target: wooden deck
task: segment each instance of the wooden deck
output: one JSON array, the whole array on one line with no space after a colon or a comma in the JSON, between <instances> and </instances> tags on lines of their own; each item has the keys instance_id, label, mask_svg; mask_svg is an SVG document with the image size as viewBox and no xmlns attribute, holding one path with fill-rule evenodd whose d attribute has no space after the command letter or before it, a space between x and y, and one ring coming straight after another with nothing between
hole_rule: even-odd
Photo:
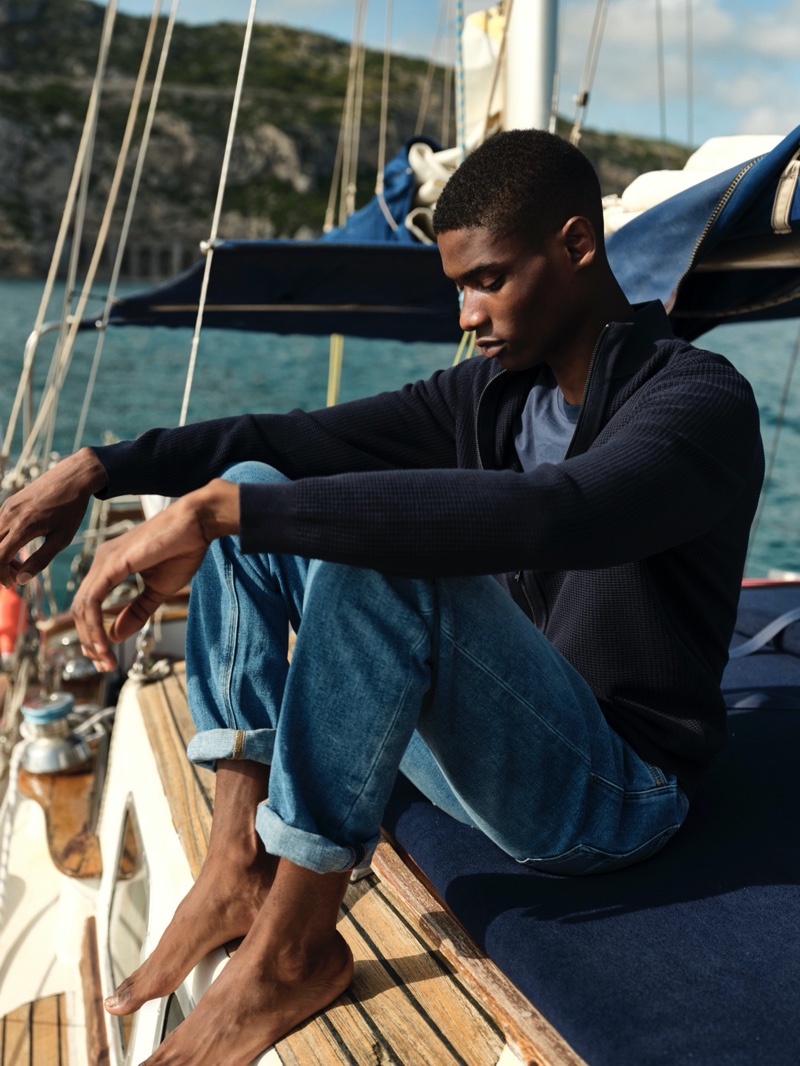
<instances>
[{"instance_id":1,"label":"wooden deck","mask_svg":"<svg viewBox=\"0 0 800 1066\"><path fill-rule=\"evenodd\" d=\"M507 1041L522 1061L547 1066L578 1066L582 1061L547 1022L468 938L459 925L404 865L387 841L381 843L373 865L375 872L350 886L342 910L340 929L350 945L356 961L354 981L346 994L335 1004L279 1042L276 1049L285 1066L303 1066L312 1062L321 1066L395 1064L399 1066L494 1066ZM167 679L141 687L139 697L146 725L170 804L173 820L195 878L206 853L213 806L214 774L188 763L184 748L194 732L186 701L185 676L182 664Z\"/></svg>"},{"instance_id":2,"label":"wooden deck","mask_svg":"<svg viewBox=\"0 0 800 1066\"><path fill-rule=\"evenodd\" d=\"M0 1066L68 1066L67 1035L68 1024L66 1016L65 997L61 995L54 995L20 1007L10 1012L0 1020Z\"/></svg>"}]
</instances>

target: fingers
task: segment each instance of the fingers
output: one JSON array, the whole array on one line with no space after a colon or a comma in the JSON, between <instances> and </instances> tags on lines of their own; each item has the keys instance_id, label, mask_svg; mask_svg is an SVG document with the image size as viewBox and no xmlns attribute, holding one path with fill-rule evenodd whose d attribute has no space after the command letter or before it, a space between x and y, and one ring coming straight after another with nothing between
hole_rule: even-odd
<instances>
[{"instance_id":1,"label":"fingers","mask_svg":"<svg viewBox=\"0 0 800 1066\"><path fill-rule=\"evenodd\" d=\"M101 672L114 670L117 661L111 650L109 637L103 623L102 604L112 589L131 573L123 558L116 553L108 551L109 545L103 545L96 554L94 563L79 588L72 605L72 613L83 652Z\"/></svg>"},{"instance_id":2,"label":"fingers","mask_svg":"<svg viewBox=\"0 0 800 1066\"><path fill-rule=\"evenodd\" d=\"M56 543L56 536L50 536L43 545L22 562L14 559L8 565L11 582L24 585L46 568L65 545L60 542Z\"/></svg>"},{"instance_id":3,"label":"fingers","mask_svg":"<svg viewBox=\"0 0 800 1066\"><path fill-rule=\"evenodd\" d=\"M141 629L155 612L165 601L165 597L155 594L148 587L128 604L123 609L114 621L110 630L110 638L113 642L118 643L128 638Z\"/></svg>"}]
</instances>

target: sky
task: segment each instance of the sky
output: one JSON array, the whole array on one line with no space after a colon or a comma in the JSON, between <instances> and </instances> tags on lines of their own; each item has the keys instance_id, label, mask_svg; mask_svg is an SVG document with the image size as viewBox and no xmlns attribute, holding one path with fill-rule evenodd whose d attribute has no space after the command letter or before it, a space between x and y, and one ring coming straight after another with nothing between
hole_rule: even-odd
<instances>
[{"instance_id":1,"label":"sky","mask_svg":"<svg viewBox=\"0 0 800 1066\"><path fill-rule=\"evenodd\" d=\"M669 141L698 144L712 136L742 133L788 134L800 121L800 0L610 0L607 21L585 124L601 130L659 136L662 125L658 72L657 11L660 6L664 45L665 131ZM559 112L570 118L575 114L574 97L579 87L598 0L561 0L559 18ZM257 19L311 29L345 40L352 39L354 0L258 0ZM432 52L439 15L436 0L394 0L392 24L392 49L408 54L427 56ZM245 21L250 0L182 0L178 17L186 22ZM385 0L373 0L368 9L366 38L369 45L382 49L385 36ZM154 0L120 0L120 9L133 14L150 14ZM690 22L693 45L691 69L687 59L687 26ZM487 6L476 0L463 0L467 13ZM688 104L689 69L693 86L691 109ZM438 57L446 58L443 45Z\"/></svg>"}]
</instances>

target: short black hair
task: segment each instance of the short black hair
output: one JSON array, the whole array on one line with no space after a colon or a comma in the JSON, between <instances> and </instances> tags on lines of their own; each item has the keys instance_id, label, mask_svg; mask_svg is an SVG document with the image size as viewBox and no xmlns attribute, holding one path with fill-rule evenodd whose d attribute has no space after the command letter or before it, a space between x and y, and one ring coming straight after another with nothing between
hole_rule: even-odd
<instances>
[{"instance_id":1,"label":"short black hair","mask_svg":"<svg viewBox=\"0 0 800 1066\"><path fill-rule=\"evenodd\" d=\"M581 215L590 219L602 241L603 229L601 193L598 177L586 156L563 138L542 130L527 129L502 132L491 137L466 157L442 190L433 215L433 227L436 234L452 230L485 227L501 238L518 233L536 247L547 233L556 232L571 216Z\"/></svg>"}]
</instances>

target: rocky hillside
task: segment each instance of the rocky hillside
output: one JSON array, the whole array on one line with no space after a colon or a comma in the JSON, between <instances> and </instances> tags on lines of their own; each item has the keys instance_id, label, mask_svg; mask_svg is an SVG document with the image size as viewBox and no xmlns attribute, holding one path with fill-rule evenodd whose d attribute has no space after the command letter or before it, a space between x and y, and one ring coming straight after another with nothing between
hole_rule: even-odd
<instances>
[{"instance_id":1,"label":"rocky hillside","mask_svg":"<svg viewBox=\"0 0 800 1066\"><path fill-rule=\"evenodd\" d=\"M38 275L46 270L72 171L94 73L105 10L89 0L0 0L0 276ZM220 231L226 237L314 236L322 227L347 80L349 46L329 38L276 25L259 25L255 29ZM129 261L129 273L165 274L195 256L199 241L208 236L241 48L242 26L223 23L211 26L176 26L134 223L132 249L150 250L148 264ZM110 55L90 187L87 234L95 232L116 161L148 22L118 14ZM634 139L586 132L581 146L598 168L605 192L620 191L637 173L662 165L662 145ZM389 155L414 131L427 68L425 60L396 56L392 63L388 144ZM370 195L375 175L382 55L369 51L365 64L364 116L359 155L359 204ZM436 70L424 133L441 138L444 70ZM686 152L670 146L670 165L681 166Z\"/></svg>"}]
</instances>

